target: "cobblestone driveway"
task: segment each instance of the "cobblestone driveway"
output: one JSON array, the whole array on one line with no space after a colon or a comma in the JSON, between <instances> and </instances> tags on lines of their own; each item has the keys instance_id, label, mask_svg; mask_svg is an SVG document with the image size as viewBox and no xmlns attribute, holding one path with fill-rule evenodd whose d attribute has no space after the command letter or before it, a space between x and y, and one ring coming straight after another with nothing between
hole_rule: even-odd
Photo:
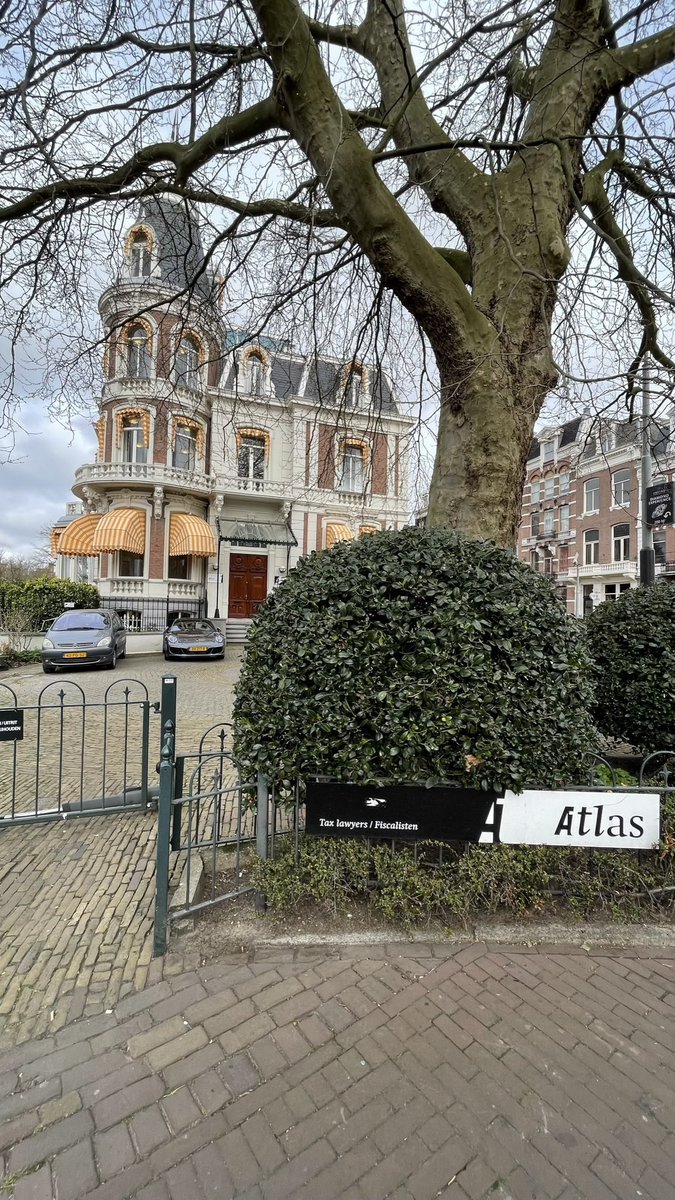
<instances>
[{"instance_id":1,"label":"cobblestone driveway","mask_svg":"<svg viewBox=\"0 0 675 1200\"><path fill-rule=\"evenodd\" d=\"M62 821L57 823L0 829L0 1047L61 1027L77 1016L103 1012L127 992L145 985L150 964L156 817L146 813ZM232 695L241 659L239 647L227 649L225 663L167 663L159 656L138 657L118 665L116 671L65 672L57 681L73 679L84 688L88 700L100 700L113 678L131 677L145 682L152 700L160 698L162 673L177 675L177 748L194 751L205 728L231 716ZM46 679L38 666L1 674L0 681L13 687L23 704L33 704ZM157 760L160 718L153 715L151 727L151 762ZM41 756L42 777L49 774L49 748L45 743Z\"/></svg>"},{"instance_id":2,"label":"cobblestone driveway","mask_svg":"<svg viewBox=\"0 0 675 1200\"><path fill-rule=\"evenodd\" d=\"M670 951L531 949L477 943L457 950L439 946L353 947L328 955L323 947L287 951L271 948L186 972L167 959L164 979L119 1003L116 1012L85 1020L0 1058L0 1175L5 1152L3 1191L8 1200L210 1200L435 1200L672 1200L675 1150L674 960Z\"/></svg>"}]
</instances>

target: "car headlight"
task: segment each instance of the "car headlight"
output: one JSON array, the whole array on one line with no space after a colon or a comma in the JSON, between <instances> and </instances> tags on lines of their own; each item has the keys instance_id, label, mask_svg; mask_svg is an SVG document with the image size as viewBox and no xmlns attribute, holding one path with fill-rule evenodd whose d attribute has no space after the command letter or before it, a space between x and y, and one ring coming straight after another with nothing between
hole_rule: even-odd
<instances>
[{"instance_id":1,"label":"car headlight","mask_svg":"<svg viewBox=\"0 0 675 1200\"><path fill-rule=\"evenodd\" d=\"M215 634L215 641L221 642L224 640L223 635L223 634L219 632Z\"/></svg>"},{"instance_id":2,"label":"car headlight","mask_svg":"<svg viewBox=\"0 0 675 1200\"><path fill-rule=\"evenodd\" d=\"M178 640L176 636L174 635L169 635L167 639L167 641L171 644L176 644Z\"/></svg>"},{"instance_id":3,"label":"car headlight","mask_svg":"<svg viewBox=\"0 0 675 1200\"><path fill-rule=\"evenodd\" d=\"M105 636L97 642L97 647L105 647L110 646L111 642L111 636Z\"/></svg>"},{"instance_id":4,"label":"car headlight","mask_svg":"<svg viewBox=\"0 0 675 1200\"><path fill-rule=\"evenodd\" d=\"M54 643L50 639L46 638L43 640L42 647L43 650L54 649Z\"/></svg>"}]
</instances>

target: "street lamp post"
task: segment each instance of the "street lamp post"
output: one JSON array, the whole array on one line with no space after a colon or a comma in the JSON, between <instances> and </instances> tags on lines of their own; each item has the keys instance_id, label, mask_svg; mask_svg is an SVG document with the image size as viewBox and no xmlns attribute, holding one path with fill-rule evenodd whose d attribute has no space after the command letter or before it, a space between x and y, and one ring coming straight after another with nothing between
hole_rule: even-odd
<instances>
[{"instance_id":1,"label":"street lamp post","mask_svg":"<svg viewBox=\"0 0 675 1200\"><path fill-rule=\"evenodd\" d=\"M648 522L648 489L652 481L652 460L651 447L649 369L648 356L645 352L642 365L642 447L641 470L642 494L642 542L639 558L639 581L641 586L652 586L655 581L655 560L652 529Z\"/></svg>"}]
</instances>

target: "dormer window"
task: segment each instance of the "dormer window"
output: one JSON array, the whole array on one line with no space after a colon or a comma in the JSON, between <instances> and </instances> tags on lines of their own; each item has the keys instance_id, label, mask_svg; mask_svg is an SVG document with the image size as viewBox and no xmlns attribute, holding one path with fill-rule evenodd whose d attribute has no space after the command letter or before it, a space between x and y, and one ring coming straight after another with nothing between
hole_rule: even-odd
<instances>
[{"instance_id":1,"label":"dormer window","mask_svg":"<svg viewBox=\"0 0 675 1200\"><path fill-rule=\"evenodd\" d=\"M130 249L130 267L132 278L137 279L141 279L149 277L151 269L151 246L147 235L143 232L139 232L134 235Z\"/></svg>"},{"instance_id":2,"label":"dormer window","mask_svg":"<svg viewBox=\"0 0 675 1200\"><path fill-rule=\"evenodd\" d=\"M126 339L127 343L127 376L132 379L150 379L151 367L151 358L150 335L144 325L136 324L128 331Z\"/></svg>"},{"instance_id":3,"label":"dormer window","mask_svg":"<svg viewBox=\"0 0 675 1200\"><path fill-rule=\"evenodd\" d=\"M543 463L549 463L553 462L555 453L555 443L552 439L544 442L542 446L542 459Z\"/></svg>"},{"instance_id":4,"label":"dormer window","mask_svg":"<svg viewBox=\"0 0 675 1200\"><path fill-rule=\"evenodd\" d=\"M197 390L200 382L200 360L199 349L193 337L184 337L180 342L176 356L176 378L178 382L191 390Z\"/></svg>"},{"instance_id":5,"label":"dormer window","mask_svg":"<svg viewBox=\"0 0 675 1200\"><path fill-rule=\"evenodd\" d=\"M256 356L251 355L248 362L249 376L249 391L251 395L260 396L263 392L263 365L260 359Z\"/></svg>"}]
</instances>

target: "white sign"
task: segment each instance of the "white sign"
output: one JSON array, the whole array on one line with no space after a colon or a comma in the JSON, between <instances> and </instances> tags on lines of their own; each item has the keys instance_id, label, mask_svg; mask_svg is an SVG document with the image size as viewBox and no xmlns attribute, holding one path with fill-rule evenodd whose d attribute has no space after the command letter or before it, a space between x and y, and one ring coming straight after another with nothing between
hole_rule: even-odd
<instances>
[{"instance_id":1,"label":"white sign","mask_svg":"<svg viewBox=\"0 0 675 1200\"><path fill-rule=\"evenodd\" d=\"M494 806L502 809L498 840L507 844L643 849L651 849L658 846L660 838L660 797L658 793L530 790L517 795L507 790L503 799Z\"/></svg>"}]
</instances>

